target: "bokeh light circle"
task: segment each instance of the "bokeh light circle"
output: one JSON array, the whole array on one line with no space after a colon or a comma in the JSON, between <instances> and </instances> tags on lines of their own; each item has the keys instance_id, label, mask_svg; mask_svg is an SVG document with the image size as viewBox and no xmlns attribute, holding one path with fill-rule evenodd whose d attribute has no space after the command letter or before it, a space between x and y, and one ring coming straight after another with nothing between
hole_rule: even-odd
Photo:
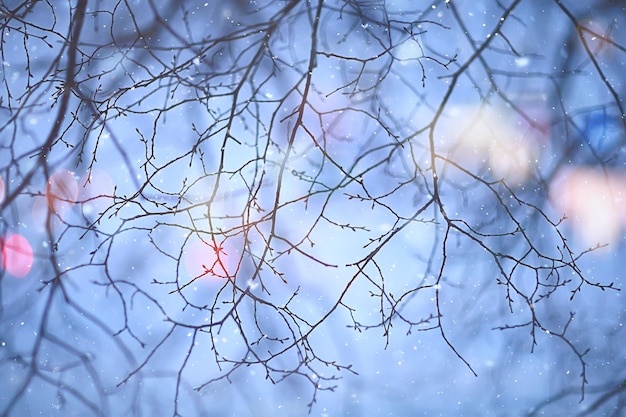
<instances>
[{"instance_id":1,"label":"bokeh light circle","mask_svg":"<svg viewBox=\"0 0 626 417\"><path fill-rule=\"evenodd\" d=\"M77 201L79 189L78 188L78 183L73 173L63 169L52 174L48 180L46 188L46 196L49 209L53 212L59 215L62 215L70 209Z\"/></svg>"},{"instance_id":2,"label":"bokeh light circle","mask_svg":"<svg viewBox=\"0 0 626 417\"><path fill-rule=\"evenodd\" d=\"M2 266L8 273L16 277L21 278L25 277L31 270L33 262L33 251L31 246L27 239L21 235L17 234L9 234L4 236L0 239L0 243L2 258Z\"/></svg>"},{"instance_id":3,"label":"bokeh light circle","mask_svg":"<svg viewBox=\"0 0 626 417\"><path fill-rule=\"evenodd\" d=\"M190 243L186 249L184 257L184 263L187 274L192 278L206 277L209 278L227 278L229 275L227 271L228 267L228 255L224 249L219 246L217 250L210 242L205 242L198 239Z\"/></svg>"}]
</instances>

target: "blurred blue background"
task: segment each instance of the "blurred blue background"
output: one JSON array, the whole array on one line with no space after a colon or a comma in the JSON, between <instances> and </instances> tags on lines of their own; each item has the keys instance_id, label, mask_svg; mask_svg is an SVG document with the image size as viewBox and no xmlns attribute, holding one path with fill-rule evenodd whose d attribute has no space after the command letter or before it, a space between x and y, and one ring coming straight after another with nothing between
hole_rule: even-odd
<instances>
[{"instance_id":1,"label":"blurred blue background","mask_svg":"<svg viewBox=\"0 0 626 417\"><path fill-rule=\"evenodd\" d=\"M3 268L0 277L0 416L65 415L295 416L626 416L623 278L624 230L626 226L623 85L626 10L620 1L273 1L80 1L1 3L2 69L0 80L0 187ZM81 24L71 89L66 78L74 27Z\"/></svg>"}]
</instances>

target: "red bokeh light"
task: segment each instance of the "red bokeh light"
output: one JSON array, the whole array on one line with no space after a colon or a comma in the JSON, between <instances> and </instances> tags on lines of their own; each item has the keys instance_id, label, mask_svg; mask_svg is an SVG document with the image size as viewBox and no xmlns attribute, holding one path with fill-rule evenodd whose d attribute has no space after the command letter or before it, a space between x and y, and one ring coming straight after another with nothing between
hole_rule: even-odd
<instances>
[{"instance_id":1,"label":"red bokeh light","mask_svg":"<svg viewBox=\"0 0 626 417\"><path fill-rule=\"evenodd\" d=\"M2 257L2 265L5 270L12 275L19 278L25 277L31 271L33 260L33 251L31 246L26 238L18 234L9 234L0 238L0 245Z\"/></svg>"}]
</instances>

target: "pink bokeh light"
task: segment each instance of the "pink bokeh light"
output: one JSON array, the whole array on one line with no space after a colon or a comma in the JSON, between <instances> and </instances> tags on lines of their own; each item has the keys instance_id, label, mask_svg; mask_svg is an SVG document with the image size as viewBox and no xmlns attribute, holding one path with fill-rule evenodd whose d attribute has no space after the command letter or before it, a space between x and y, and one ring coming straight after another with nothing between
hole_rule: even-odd
<instances>
[{"instance_id":1,"label":"pink bokeh light","mask_svg":"<svg viewBox=\"0 0 626 417\"><path fill-rule=\"evenodd\" d=\"M187 274L192 278L198 278L202 277L213 278L219 278L224 279L230 276L228 272L229 266L229 256L226 250L220 245L214 246L214 243L210 241L204 241L197 239L192 242L188 245L184 254L184 264Z\"/></svg>"},{"instance_id":2,"label":"pink bokeh light","mask_svg":"<svg viewBox=\"0 0 626 417\"><path fill-rule=\"evenodd\" d=\"M2 256L2 266L8 273L16 277L21 278L25 277L31 270L33 262L33 251L31 246L27 239L21 235L17 234L6 234L0 240L0 244Z\"/></svg>"}]
</instances>

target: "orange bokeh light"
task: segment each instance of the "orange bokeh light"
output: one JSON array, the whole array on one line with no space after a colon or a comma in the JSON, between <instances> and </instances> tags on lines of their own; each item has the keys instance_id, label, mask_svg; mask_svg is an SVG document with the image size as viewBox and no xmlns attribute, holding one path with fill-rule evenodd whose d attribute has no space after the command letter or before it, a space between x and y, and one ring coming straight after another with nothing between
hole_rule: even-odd
<instances>
[{"instance_id":1,"label":"orange bokeh light","mask_svg":"<svg viewBox=\"0 0 626 417\"><path fill-rule=\"evenodd\" d=\"M33 251L31 246L26 238L18 234L7 234L0 239L0 243L2 258L2 265L5 270L15 277L22 278L26 276L31 271L33 260Z\"/></svg>"},{"instance_id":2,"label":"orange bokeh light","mask_svg":"<svg viewBox=\"0 0 626 417\"><path fill-rule=\"evenodd\" d=\"M619 239L621 232L626 226L626 174L622 172L610 171L606 172L602 170L589 167L578 167L580 168L563 170L550 185L550 198L556 208L573 221L572 226L577 235L589 246L593 246L597 244L614 243Z\"/></svg>"},{"instance_id":3,"label":"orange bokeh light","mask_svg":"<svg viewBox=\"0 0 626 417\"><path fill-rule=\"evenodd\" d=\"M48 208L53 212L61 216L69 210L76 203L78 196L78 184L74 174L67 170L62 169L52 174L48 180L46 187L46 199L48 204Z\"/></svg>"},{"instance_id":4,"label":"orange bokeh light","mask_svg":"<svg viewBox=\"0 0 626 417\"><path fill-rule=\"evenodd\" d=\"M506 180L511 185L521 184L526 181L532 173L538 151L538 137L534 131L522 123L516 123L519 116L505 109L493 110L482 110L472 107L461 106L450 109L449 116L454 122L444 127L444 143L447 142L456 159L468 169L473 170L486 164L490 169L494 178Z\"/></svg>"},{"instance_id":5,"label":"orange bokeh light","mask_svg":"<svg viewBox=\"0 0 626 417\"><path fill-rule=\"evenodd\" d=\"M44 231L47 227L49 218L52 217L51 226L59 226L59 220L63 220L66 214L68 213L78 200L78 183L73 173L67 170L62 169L52 174L46 183L45 194L36 196L34 198L31 210L34 226L40 231ZM52 214L57 216L50 216Z\"/></svg>"}]
</instances>

